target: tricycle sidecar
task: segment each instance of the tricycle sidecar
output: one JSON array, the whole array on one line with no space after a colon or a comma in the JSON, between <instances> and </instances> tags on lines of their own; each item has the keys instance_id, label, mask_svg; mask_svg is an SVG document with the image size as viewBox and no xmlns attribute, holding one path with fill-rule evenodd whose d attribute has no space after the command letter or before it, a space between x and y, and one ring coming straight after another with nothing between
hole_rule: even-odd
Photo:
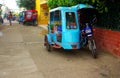
<instances>
[{"instance_id":1,"label":"tricycle sidecar","mask_svg":"<svg viewBox=\"0 0 120 78\"><path fill-rule=\"evenodd\" d=\"M51 52L51 48L60 48L72 50L75 49L80 49L80 48L85 46L88 42L89 45L90 42L90 45L89 46L92 46L92 48L90 47L90 51L92 49L92 53L95 58L96 58L96 54L95 50L96 48L95 43L93 38L92 40L93 36L92 27L90 30L89 21L90 21L92 17L91 17L92 15L91 10L93 10L93 7L88 5L81 4L79 5L78 5L70 7L60 7L50 10L50 20L48 26L48 32L45 36L44 44L49 52L50 50ZM91 44L92 41L92 44L95 44L93 45L91 45ZM91 41L90 40L88 39L91 39ZM84 36L83 34L84 32ZM88 11L90 12L87 12Z\"/></svg>"},{"instance_id":2,"label":"tricycle sidecar","mask_svg":"<svg viewBox=\"0 0 120 78\"><path fill-rule=\"evenodd\" d=\"M50 11L50 19L48 27L48 34L45 35L45 44L47 48L53 47L56 48L73 49L79 49L80 47L79 41L80 39L80 32L77 20L77 16L76 13L77 13L75 9L70 7L59 7L51 10Z\"/></svg>"},{"instance_id":3,"label":"tricycle sidecar","mask_svg":"<svg viewBox=\"0 0 120 78\"><path fill-rule=\"evenodd\" d=\"M35 10L26 10L24 14L24 17L23 24L26 24L28 22L32 22L33 25L37 25L38 24L37 21L37 11Z\"/></svg>"},{"instance_id":4,"label":"tricycle sidecar","mask_svg":"<svg viewBox=\"0 0 120 78\"><path fill-rule=\"evenodd\" d=\"M23 11L19 13L19 16L18 20L19 24L22 23L23 23L25 11Z\"/></svg>"}]
</instances>

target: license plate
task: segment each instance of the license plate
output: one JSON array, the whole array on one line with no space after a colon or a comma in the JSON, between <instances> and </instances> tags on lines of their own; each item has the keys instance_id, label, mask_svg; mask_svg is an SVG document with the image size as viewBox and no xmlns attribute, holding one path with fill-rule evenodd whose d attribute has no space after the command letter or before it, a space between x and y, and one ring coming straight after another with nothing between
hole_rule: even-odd
<instances>
[{"instance_id":1,"label":"license plate","mask_svg":"<svg viewBox=\"0 0 120 78\"><path fill-rule=\"evenodd\" d=\"M90 28L89 30L84 31L87 33L91 33L91 32Z\"/></svg>"}]
</instances>

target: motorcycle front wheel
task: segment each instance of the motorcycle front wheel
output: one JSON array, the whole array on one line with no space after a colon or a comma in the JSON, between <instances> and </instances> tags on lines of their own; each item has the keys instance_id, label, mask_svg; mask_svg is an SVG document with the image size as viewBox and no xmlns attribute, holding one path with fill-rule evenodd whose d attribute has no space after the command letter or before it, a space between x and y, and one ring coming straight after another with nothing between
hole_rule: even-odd
<instances>
[{"instance_id":1,"label":"motorcycle front wheel","mask_svg":"<svg viewBox=\"0 0 120 78\"><path fill-rule=\"evenodd\" d=\"M88 40L88 42L89 48L92 54L93 58L97 58L97 55L95 42L94 40Z\"/></svg>"}]
</instances>

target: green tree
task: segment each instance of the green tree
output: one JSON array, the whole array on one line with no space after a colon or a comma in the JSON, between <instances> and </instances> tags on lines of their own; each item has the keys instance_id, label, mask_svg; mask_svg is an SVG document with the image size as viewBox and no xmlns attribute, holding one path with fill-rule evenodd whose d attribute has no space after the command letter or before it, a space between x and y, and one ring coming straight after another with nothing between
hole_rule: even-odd
<instances>
[{"instance_id":1,"label":"green tree","mask_svg":"<svg viewBox=\"0 0 120 78\"><path fill-rule=\"evenodd\" d=\"M105 4L107 0L75 0L75 4L80 4L81 3L93 5L99 12L100 13L107 12L108 10L106 6L105 5Z\"/></svg>"},{"instance_id":2,"label":"green tree","mask_svg":"<svg viewBox=\"0 0 120 78\"><path fill-rule=\"evenodd\" d=\"M119 22L120 18L120 5L119 7L120 3L118 0L110 0L108 1L106 0L105 5L106 8L107 6L107 12L105 12L101 13L100 18L100 24L99 22L100 25L109 29L113 29L118 30L120 31L120 20Z\"/></svg>"},{"instance_id":3,"label":"green tree","mask_svg":"<svg viewBox=\"0 0 120 78\"><path fill-rule=\"evenodd\" d=\"M2 8L1 10L2 4L0 4L0 17L2 13Z\"/></svg>"},{"instance_id":4,"label":"green tree","mask_svg":"<svg viewBox=\"0 0 120 78\"><path fill-rule=\"evenodd\" d=\"M75 5L75 4L74 0L58 0L58 6L69 6L67 7L74 5Z\"/></svg>"},{"instance_id":5,"label":"green tree","mask_svg":"<svg viewBox=\"0 0 120 78\"><path fill-rule=\"evenodd\" d=\"M48 5L51 9L54 8L55 8L59 6L70 6L82 3L87 4L91 4L91 5L95 6L96 9L100 12L107 11L108 10L106 6L105 7L105 2L108 0L48 0Z\"/></svg>"},{"instance_id":6,"label":"green tree","mask_svg":"<svg viewBox=\"0 0 120 78\"><path fill-rule=\"evenodd\" d=\"M59 0L48 0L48 5L50 9L57 7L58 7L58 3L57 5L58 1Z\"/></svg>"},{"instance_id":7,"label":"green tree","mask_svg":"<svg viewBox=\"0 0 120 78\"><path fill-rule=\"evenodd\" d=\"M19 7L23 7L27 9L34 9L35 7L35 0L16 0L17 4Z\"/></svg>"},{"instance_id":8,"label":"green tree","mask_svg":"<svg viewBox=\"0 0 120 78\"><path fill-rule=\"evenodd\" d=\"M74 0L48 0L48 5L50 9L51 9L55 8L59 6L70 6L75 5L75 4Z\"/></svg>"}]
</instances>

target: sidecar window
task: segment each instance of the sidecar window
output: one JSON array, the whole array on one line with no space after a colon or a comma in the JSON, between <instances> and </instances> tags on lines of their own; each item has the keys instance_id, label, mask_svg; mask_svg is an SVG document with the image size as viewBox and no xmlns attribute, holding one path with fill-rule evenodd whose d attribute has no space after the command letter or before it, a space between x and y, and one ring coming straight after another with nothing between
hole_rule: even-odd
<instances>
[{"instance_id":1,"label":"sidecar window","mask_svg":"<svg viewBox=\"0 0 120 78\"><path fill-rule=\"evenodd\" d=\"M57 10L58 11L51 12L50 15L50 24L54 24L54 26L57 22L57 25L61 25L61 11Z\"/></svg>"},{"instance_id":2,"label":"sidecar window","mask_svg":"<svg viewBox=\"0 0 120 78\"><path fill-rule=\"evenodd\" d=\"M61 22L61 11L59 10L57 10L50 13L50 26L51 30L56 28L55 32L56 31L62 31L60 28L62 27Z\"/></svg>"},{"instance_id":3,"label":"sidecar window","mask_svg":"<svg viewBox=\"0 0 120 78\"><path fill-rule=\"evenodd\" d=\"M69 29L76 29L77 27L76 22L75 13L73 12L66 12L66 28Z\"/></svg>"}]
</instances>

